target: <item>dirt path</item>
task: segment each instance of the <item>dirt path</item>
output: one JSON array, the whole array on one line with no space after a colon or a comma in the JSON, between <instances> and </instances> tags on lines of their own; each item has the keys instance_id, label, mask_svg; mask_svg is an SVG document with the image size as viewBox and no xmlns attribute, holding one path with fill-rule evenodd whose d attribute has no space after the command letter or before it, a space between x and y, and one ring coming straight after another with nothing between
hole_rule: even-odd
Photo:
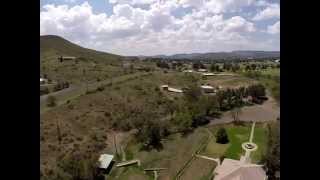
<instances>
[{"instance_id":1,"label":"dirt path","mask_svg":"<svg viewBox=\"0 0 320 180\"><path fill-rule=\"evenodd\" d=\"M250 122L251 121L258 122L273 121L277 119L280 115L280 108L279 106L273 98L269 96L269 99L261 105L255 105L242 108L242 112L239 116L240 121L246 121ZM212 120L209 124L210 125L220 124L229 123L233 121L233 119L229 110L228 112L224 113L221 118Z\"/></svg>"}]
</instances>

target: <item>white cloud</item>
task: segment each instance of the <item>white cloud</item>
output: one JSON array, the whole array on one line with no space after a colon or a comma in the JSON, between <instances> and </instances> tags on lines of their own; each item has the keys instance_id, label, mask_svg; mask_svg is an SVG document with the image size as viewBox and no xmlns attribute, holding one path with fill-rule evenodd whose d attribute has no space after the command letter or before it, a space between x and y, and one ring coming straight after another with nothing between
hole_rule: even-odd
<instances>
[{"instance_id":1,"label":"white cloud","mask_svg":"<svg viewBox=\"0 0 320 180\"><path fill-rule=\"evenodd\" d=\"M276 18L280 18L280 8L279 4L269 4L266 8L256 14L252 19L252 20L257 21L271 19Z\"/></svg>"},{"instance_id":2,"label":"white cloud","mask_svg":"<svg viewBox=\"0 0 320 180\"><path fill-rule=\"evenodd\" d=\"M280 32L280 21L277 21L276 23L267 27L267 32L271 34L279 34Z\"/></svg>"},{"instance_id":3,"label":"white cloud","mask_svg":"<svg viewBox=\"0 0 320 180\"><path fill-rule=\"evenodd\" d=\"M133 5L124 3L115 3L111 15L103 13L95 13L88 2L73 6L61 5L45 5L40 13L40 35L53 34L62 36L74 42L79 42L81 45L86 47L124 55L143 55L166 54L217 51L224 51L242 49L261 49L265 50L272 49L278 45L270 43L262 43L256 40L252 34L257 31L254 23L249 21L240 15L226 18L222 13L214 13L207 8L193 9L190 13L178 18L173 15L173 12L182 6L172 1L165 1L159 5L158 3L150 4L149 9L142 9Z\"/></svg>"},{"instance_id":4,"label":"white cloud","mask_svg":"<svg viewBox=\"0 0 320 180\"><path fill-rule=\"evenodd\" d=\"M109 0L109 3L114 4L124 4L137 5L150 4L154 4L152 3L159 1L157 0Z\"/></svg>"},{"instance_id":5,"label":"white cloud","mask_svg":"<svg viewBox=\"0 0 320 180\"><path fill-rule=\"evenodd\" d=\"M255 0L180 0L180 4L181 3L183 7L192 7L200 9L206 9L210 12L212 13L216 13L231 12L238 11L243 7L252 5Z\"/></svg>"},{"instance_id":6,"label":"white cloud","mask_svg":"<svg viewBox=\"0 0 320 180\"><path fill-rule=\"evenodd\" d=\"M63 0L67 3L74 3L78 1L79 0Z\"/></svg>"}]
</instances>

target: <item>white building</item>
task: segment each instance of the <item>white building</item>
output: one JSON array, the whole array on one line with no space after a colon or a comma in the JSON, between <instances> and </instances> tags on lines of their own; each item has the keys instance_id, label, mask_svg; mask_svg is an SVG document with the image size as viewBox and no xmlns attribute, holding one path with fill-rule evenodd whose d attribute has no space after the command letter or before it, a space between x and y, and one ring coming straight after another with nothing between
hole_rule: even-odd
<instances>
[{"instance_id":1,"label":"white building","mask_svg":"<svg viewBox=\"0 0 320 180\"><path fill-rule=\"evenodd\" d=\"M99 158L99 164L100 162L99 167L99 168L104 169L108 169L114 157L113 155L107 154L101 154Z\"/></svg>"},{"instance_id":2,"label":"white building","mask_svg":"<svg viewBox=\"0 0 320 180\"><path fill-rule=\"evenodd\" d=\"M47 79L43 78L40 77L40 84L45 84L49 81Z\"/></svg>"},{"instance_id":3,"label":"white building","mask_svg":"<svg viewBox=\"0 0 320 180\"><path fill-rule=\"evenodd\" d=\"M163 85L160 87L164 90L171 92L179 93L183 93L183 90L169 87L168 85Z\"/></svg>"},{"instance_id":4,"label":"white building","mask_svg":"<svg viewBox=\"0 0 320 180\"><path fill-rule=\"evenodd\" d=\"M198 69L198 72L207 72L207 69Z\"/></svg>"},{"instance_id":5,"label":"white building","mask_svg":"<svg viewBox=\"0 0 320 180\"><path fill-rule=\"evenodd\" d=\"M214 93L215 91L214 87L207 85L204 85L200 86L202 90L206 93Z\"/></svg>"},{"instance_id":6,"label":"white building","mask_svg":"<svg viewBox=\"0 0 320 180\"><path fill-rule=\"evenodd\" d=\"M211 73L202 73L203 76L215 76L217 74Z\"/></svg>"},{"instance_id":7,"label":"white building","mask_svg":"<svg viewBox=\"0 0 320 180\"><path fill-rule=\"evenodd\" d=\"M192 73L194 71L192 70L185 70L182 72L188 73Z\"/></svg>"}]
</instances>

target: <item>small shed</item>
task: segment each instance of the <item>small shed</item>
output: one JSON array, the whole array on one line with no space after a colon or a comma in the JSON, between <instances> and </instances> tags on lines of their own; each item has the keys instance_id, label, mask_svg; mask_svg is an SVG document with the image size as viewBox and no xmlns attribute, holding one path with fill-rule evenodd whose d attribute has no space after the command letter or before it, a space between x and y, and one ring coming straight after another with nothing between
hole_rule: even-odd
<instances>
[{"instance_id":1,"label":"small shed","mask_svg":"<svg viewBox=\"0 0 320 180\"><path fill-rule=\"evenodd\" d=\"M162 84L161 89L166 90L168 90L169 86L167 85L163 85Z\"/></svg>"},{"instance_id":2,"label":"small shed","mask_svg":"<svg viewBox=\"0 0 320 180\"><path fill-rule=\"evenodd\" d=\"M76 57L70 56L61 56L58 58L60 61L61 62L68 60L76 60Z\"/></svg>"},{"instance_id":3,"label":"small shed","mask_svg":"<svg viewBox=\"0 0 320 180\"><path fill-rule=\"evenodd\" d=\"M207 85L202 85L201 88L205 93L214 93L215 91L214 87Z\"/></svg>"},{"instance_id":4,"label":"small shed","mask_svg":"<svg viewBox=\"0 0 320 180\"><path fill-rule=\"evenodd\" d=\"M194 71L192 70L185 70L182 72L188 73L192 73Z\"/></svg>"},{"instance_id":5,"label":"small shed","mask_svg":"<svg viewBox=\"0 0 320 180\"><path fill-rule=\"evenodd\" d=\"M198 72L207 72L207 69L198 69Z\"/></svg>"},{"instance_id":6,"label":"small shed","mask_svg":"<svg viewBox=\"0 0 320 180\"><path fill-rule=\"evenodd\" d=\"M113 164L114 164L113 160L114 156L109 154L101 154L99 158L99 168L107 173L110 172L111 169Z\"/></svg>"},{"instance_id":7,"label":"small shed","mask_svg":"<svg viewBox=\"0 0 320 180\"><path fill-rule=\"evenodd\" d=\"M40 76L40 84L44 84L48 82L48 80L44 78L41 78Z\"/></svg>"},{"instance_id":8,"label":"small shed","mask_svg":"<svg viewBox=\"0 0 320 180\"><path fill-rule=\"evenodd\" d=\"M211 73L202 73L203 76L215 76L217 74Z\"/></svg>"}]
</instances>

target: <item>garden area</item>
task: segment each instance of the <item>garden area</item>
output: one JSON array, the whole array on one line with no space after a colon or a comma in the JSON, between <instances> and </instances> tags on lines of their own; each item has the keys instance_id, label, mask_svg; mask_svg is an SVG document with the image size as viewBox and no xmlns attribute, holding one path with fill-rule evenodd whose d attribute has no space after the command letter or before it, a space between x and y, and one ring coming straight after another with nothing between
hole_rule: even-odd
<instances>
[{"instance_id":1,"label":"garden area","mask_svg":"<svg viewBox=\"0 0 320 180\"><path fill-rule=\"evenodd\" d=\"M124 168L114 168L111 173L109 179L115 179L116 177L122 179L129 179L129 177L139 177L139 179L149 179L153 177L152 173L144 173L143 169L148 168L169 168L159 172L159 179L174 179L179 173L180 179L208 179L212 178L212 173L217 164L213 161L193 157L194 154L199 154L214 158L219 158L223 157L239 160L241 155L244 155L241 145L244 142L249 141L249 139L251 128L251 123L247 123L240 125L236 125L232 123L230 124L219 125L208 127L201 127L196 129L191 133L187 135L184 135L180 133L172 134L162 141L162 149L144 150L142 148L142 144L137 142L133 136L125 149L127 160L134 159L139 159L141 162L141 167L136 166L136 165ZM253 141L258 145L258 149L251 154L252 163L260 163L267 150L268 136L268 132L267 123L257 123L255 129ZM227 144L221 144L216 142L216 135L218 130L223 127L226 130L229 141Z\"/></svg>"}]
</instances>

